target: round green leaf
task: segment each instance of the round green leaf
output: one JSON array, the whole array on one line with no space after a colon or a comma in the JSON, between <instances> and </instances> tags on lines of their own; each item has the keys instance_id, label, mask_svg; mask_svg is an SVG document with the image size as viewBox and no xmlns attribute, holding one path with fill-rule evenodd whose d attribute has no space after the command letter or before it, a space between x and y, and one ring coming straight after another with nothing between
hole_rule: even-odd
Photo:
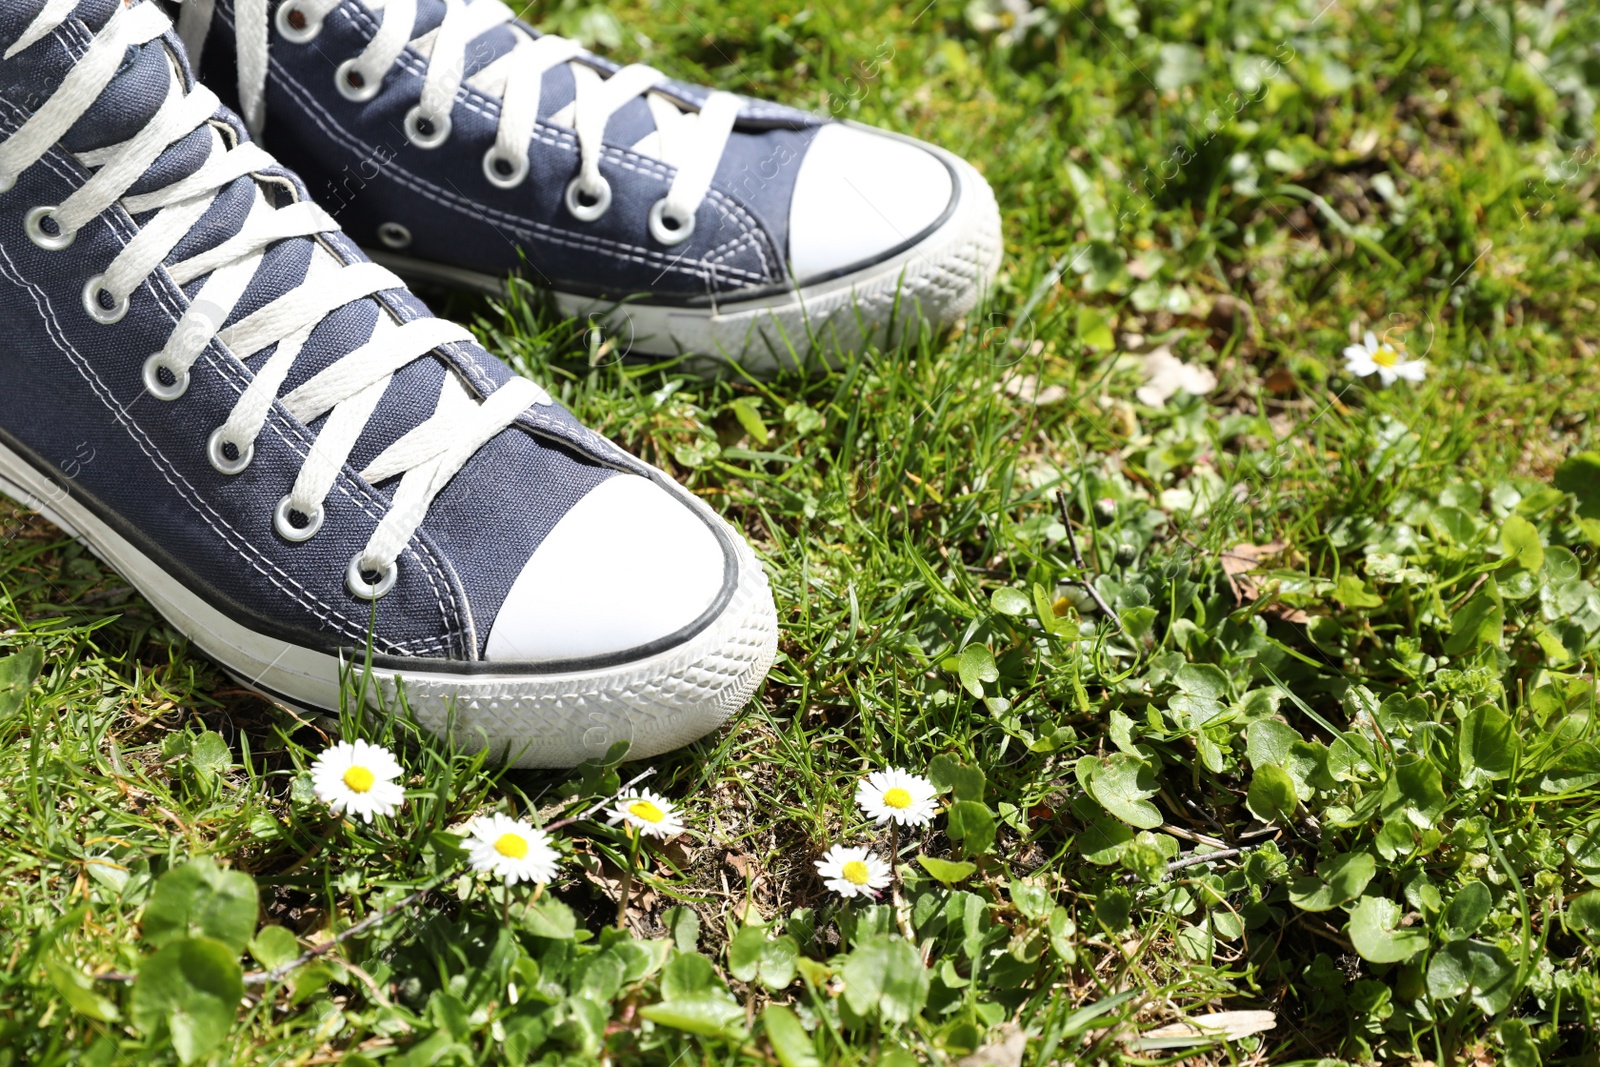
<instances>
[{"instance_id":1,"label":"round green leaf","mask_svg":"<svg viewBox=\"0 0 1600 1067\"><path fill-rule=\"evenodd\" d=\"M1248 808L1260 821L1287 823L1292 821L1298 802L1294 782L1288 771L1277 765L1269 764L1255 768L1247 795L1246 802Z\"/></svg>"},{"instance_id":2,"label":"round green leaf","mask_svg":"<svg viewBox=\"0 0 1600 1067\"><path fill-rule=\"evenodd\" d=\"M844 986L844 996L852 1010L865 1018L875 1010L885 1022L905 1023L920 1012L926 1001L929 987L929 974L915 948L902 938L886 935L877 935L865 941L849 955L839 973Z\"/></svg>"},{"instance_id":3,"label":"round green leaf","mask_svg":"<svg viewBox=\"0 0 1600 1067\"><path fill-rule=\"evenodd\" d=\"M969 862L954 862L920 854L917 859L918 864L932 877L943 884L948 886L959 882L970 876L976 869L976 864Z\"/></svg>"},{"instance_id":4,"label":"round green leaf","mask_svg":"<svg viewBox=\"0 0 1600 1067\"><path fill-rule=\"evenodd\" d=\"M1286 766L1294 743L1305 739L1290 726L1278 720L1269 718L1251 721L1246 729L1247 755L1253 768L1269 765Z\"/></svg>"},{"instance_id":5,"label":"round green leaf","mask_svg":"<svg viewBox=\"0 0 1600 1067\"><path fill-rule=\"evenodd\" d=\"M1118 863L1122 852L1134 838L1134 831L1118 820L1102 817L1089 820L1076 839L1077 847L1085 859L1092 863L1104 866Z\"/></svg>"},{"instance_id":6,"label":"round green leaf","mask_svg":"<svg viewBox=\"0 0 1600 1067\"><path fill-rule=\"evenodd\" d=\"M1520 740L1511 719L1492 705L1486 704L1474 709L1463 718L1457 746L1462 786L1472 788L1489 781L1509 777L1520 747Z\"/></svg>"},{"instance_id":7,"label":"round green leaf","mask_svg":"<svg viewBox=\"0 0 1600 1067\"><path fill-rule=\"evenodd\" d=\"M1316 912L1329 911L1359 897L1373 878L1376 868L1376 859L1367 851L1336 856L1321 864L1316 875L1297 877L1290 886L1290 901L1303 910Z\"/></svg>"},{"instance_id":8,"label":"round green leaf","mask_svg":"<svg viewBox=\"0 0 1600 1067\"><path fill-rule=\"evenodd\" d=\"M524 909L520 919L523 930L534 936L555 940L571 940L575 936L577 920L569 906L549 896Z\"/></svg>"},{"instance_id":9,"label":"round green leaf","mask_svg":"<svg viewBox=\"0 0 1600 1067\"><path fill-rule=\"evenodd\" d=\"M193 1063L223 1043L232 1027L243 991L242 969L234 950L216 939L202 937L173 940L141 965L132 993L131 1013L134 1024L149 1036L165 1028L182 1063Z\"/></svg>"},{"instance_id":10,"label":"round green leaf","mask_svg":"<svg viewBox=\"0 0 1600 1067\"><path fill-rule=\"evenodd\" d=\"M143 934L146 942L157 947L191 936L210 937L229 947L235 956L243 950L255 931L258 912L258 898L255 884L248 874L219 868L210 857L201 856L165 873L157 882L143 916Z\"/></svg>"},{"instance_id":11,"label":"round green leaf","mask_svg":"<svg viewBox=\"0 0 1600 1067\"><path fill-rule=\"evenodd\" d=\"M1403 913L1399 905L1385 897L1365 896L1360 899L1351 913L1347 928L1352 944L1363 958L1376 963L1397 963L1406 961L1427 948L1427 938L1421 930L1397 928Z\"/></svg>"},{"instance_id":12,"label":"round green leaf","mask_svg":"<svg viewBox=\"0 0 1600 1067\"><path fill-rule=\"evenodd\" d=\"M1179 668L1174 677L1174 681L1180 690L1189 695L1219 701L1228 695L1228 684L1227 677L1220 668L1211 664L1188 663Z\"/></svg>"},{"instance_id":13,"label":"round green leaf","mask_svg":"<svg viewBox=\"0 0 1600 1067\"><path fill-rule=\"evenodd\" d=\"M978 801L960 800L952 804L947 814L947 833L950 838L961 842L966 855L976 855L988 852L993 848L996 835L996 823L994 815L986 805Z\"/></svg>"},{"instance_id":14,"label":"round green leaf","mask_svg":"<svg viewBox=\"0 0 1600 1067\"><path fill-rule=\"evenodd\" d=\"M1600 454L1593 452L1579 452L1560 465L1555 472L1553 483L1556 488L1574 495L1577 501L1577 513L1584 518L1600 518Z\"/></svg>"},{"instance_id":15,"label":"round green leaf","mask_svg":"<svg viewBox=\"0 0 1600 1067\"><path fill-rule=\"evenodd\" d=\"M1502 1011L1509 1005L1515 990L1516 967L1498 946L1476 941L1456 941L1447 945L1432 957L1427 972L1427 986L1430 997L1442 1000L1469 994L1476 1007L1492 1017Z\"/></svg>"},{"instance_id":16,"label":"round green leaf","mask_svg":"<svg viewBox=\"0 0 1600 1067\"><path fill-rule=\"evenodd\" d=\"M1566 921L1569 928L1600 934L1600 890L1586 892L1572 900L1567 906Z\"/></svg>"},{"instance_id":17,"label":"round green leaf","mask_svg":"<svg viewBox=\"0 0 1600 1067\"><path fill-rule=\"evenodd\" d=\"M1443 931L1447 939L1456 940L1470 937L1488 916L1492 906L1492 897L1488 887L1480 881L1474 880L1463 886L1452 899L1443 917Z\"/></svg>"},{"instance_id":18,"label":"round green leaf","mask_svg":"<svg viewBox=\"0 0 1600 1067\"><path fill-rule=\"evenodd\" d=\"M1029 597L1021 591L1011 587L1001 587L994 590L990 598L991 607L998 613L1010 616L1023 616L1031 612L1033 606Z\"/></svg>"},{"instance_id":19,"label":"round green leaf","mask_svg":"<svg viewBox=\"0 0 1600 1067\"><path fill-rule=\"evenodd\" d=\"M1544 566L1544 548L1537 529L1530 521L1520 515L1512 514L1505 519L1501 530L1500 543L1509 558L1526 571L1537 573Z\"/></svg>"},{"instance_id":20,"label":"round green leaf","mask_svg":"<svg viewBox=\"0 0 1600 1067\"><path fill-rule=\"evenodd\" d=\"M1147 800L1159 791L1153 770L1149 764L1126 753L1117 752L1104 759L1092 773L1091 784L1094 797L1110 814L1137 828L1152 829L1161 825L1164 820L1159 809Z\"/></svg>"},{"instance_id":21,"label":"round green leaf","mask_svg":"<svg viewBox=\"0 0 1600 1067\"><path fill-rule=\"evenodd\" d=\"M993 654L988 647L980 644L971 644L962 650L957 660L958 674L962 685L976 698L981 699L984 695L983 683L997 681L999 675Z\"/></svg>"},{"instance_id":22,"label":"round green leaf","mask_svg":"<svg viewBox=\"0 0 1600 1067\"><path fill-rule=\"evenodd\" d=\"M249 950L254 959L267 969L275 969L284 965L297 958L301 953L299 943L292 932L280 925L268 925L262 927L250 941Z\"/></svg>"},{"instance_id":23,"label":"round green leaf","mask_svg":"<svg viewBox=\"0 0 1600 1067\"><path fill-rule=\"evenodd\" d=\"M1419 756L1407 756L1397 761L1394 772L1386 786L1382 798L1382 812L1385 818L1392 819L1403 814L1412 824L1422 829L1431 828L1446 806L1447 799L1439 767L1429 759Z\"/></svg>"},{"instance_id":24,"label":"round green leaf","mask_svg":"<svg viewBox=\"0 0 1600 1067\"><path fill-rule=\"evenodd\" d=\"M795 939L789 936L769 937L768 928L761 926L747 926L740 929L728 945L729 972L736 978L747 983L758 981L769 990L774 991L784 988L793 981L799 949Z\"/></svg>"},{"instance_id":25,"label":"round green leaf","mask_svg":"<svg viewBox=\"0 0 1600 1067\"><path fill-rule=\"evenodd\" d=\"M678 953L663 969L661 985L663 998L667 1000L690 999L704 994L725 992L725 987L710 960L696 953Z\"/></svg>"}]
</instances>

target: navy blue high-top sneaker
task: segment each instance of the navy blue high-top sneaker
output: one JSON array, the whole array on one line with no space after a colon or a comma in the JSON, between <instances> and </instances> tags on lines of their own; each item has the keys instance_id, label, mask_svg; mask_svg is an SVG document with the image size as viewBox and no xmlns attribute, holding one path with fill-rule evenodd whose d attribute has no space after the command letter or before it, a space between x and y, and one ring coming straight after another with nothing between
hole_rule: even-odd
<instances>
[{"instance_id":1,"label":"navy blue high-top sneaker","mask_svg":"<svg viewBox=\"0 0 1600 1067\"><path fill-rule=\"evenodd\" d=\"M658 354L690 352L739 358L749 367L804 358L815 340L824 353L886 338L917 317L944 325L969 311L998 268L1002 244L994 194L970 164L939 148L875 130L676 81L645 65L618 66L522 24L500 0L184 0L179 29L204 82L236 100L251 131L306 180L311 192L379 261L417 277L492 289L518 268L553 289L565 312L609 315L621 349Z\"/></svg>"},{"instance_id":2,"label":"navy blue high-top sneaker","mask_svg":"<svg viewBox=\"0 0 1600 1067\"><path fill-rule=\"evenodd\" d=\"M746 703L775 656L776 617L764 574L744 541L692 495L577 422L532 381L513 376L458 326L431 316L387 269L367 260L295 177L249 140L242 123L192 78L166 15L150 0L7 0L0 8L0 320L8 340L0 353L0 489L84 540L201 648L251 688L301 708L338 709L342 666L371 655L378 691L392 699L400 688L420 722L526 766L570 765L629 740L634 757L659 753L705 734Z\"/></svg>"}]
</instances>

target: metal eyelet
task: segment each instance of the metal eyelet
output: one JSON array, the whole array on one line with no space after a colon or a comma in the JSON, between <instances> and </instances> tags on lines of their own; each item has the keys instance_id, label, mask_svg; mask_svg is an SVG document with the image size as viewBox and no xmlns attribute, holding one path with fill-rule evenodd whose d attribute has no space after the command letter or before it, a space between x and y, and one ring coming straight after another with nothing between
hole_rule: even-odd
<instances>
[{"instance_id":1,"label":"metal eyelet","mask_svg":"<svg viewBox=\"0 0 1600 1067\"><path fill-rule=\"evenodd\" d=\"M317 506L310 514L291 507L290 499L287 495L279 501L274 513L274 528L281 537L292 542L304 542L316 535L323 525L325 514L324 508ZM290 519L291 513L302 515L306 520L305 526L295 526Z\"/></svg>"},{"instance_id":2,"label":"metal eyelet","mask_svg":"<svg viewBox=\"0 0 1600 1067\"><path fill-rule=\"evenodd\" d=\"M253 459L253 443L241 449L237 444L224 437L225 427L219 427L208 437L207 448L207 456L212 466L221 473L227 475L236 475L248 467ZM238 458L229 460L224 450L228 444L233 444Z\"/></svg>"},{"instance_id":3,"label":"metal eyelet","mask_svg":"<svg viewBox=\"0 0 1600 1067\"><path fill-rule=\"evenodd\" d=\"M168 401L176 400L186 392L190 382L190 372L172 365L165 354L158 352L148 358L143 366L143 379L146 390L157 399ZM164 383L159 376L163 369L174 379L171 384Z\"/></svg>"},{"instance_id":4,"label":"metal eyelet","mask_svg":"<svg viewBox=\"0 0 1600 1067\"><path fill-rule=\"evenodd\" d=\"M278 9L275 18L276 29L283 39L293 44L305 44L315 39L320 33L323 27L322 20L312 21L291 1L282 4ZM301 25L297 28L293 22L298 15Z\"/></svg>"},{"instance_id":5,"label":"metal eyelet","mask_svg":"<svg viewBox=\"0 0 1600 1067\"><path fill-rule=\"evenodd\" d=\"M608 210L612 200L612 189L604 177L600 178L600 186L598 190L582 189L582 177L573 179L567 186L565 193L565 204L569 212L577 219L585 222L597 220ZM594 198L592 204L584 204L580 198L585 195Z\"/></svg>"},{"instance_id":6,"label":"metal eyelet","mask_svg":"<svg viewBox=\"0 0 1600 1067\"><path fill-rule=\"evenodd\" d=\"M405 130L408 140L417 147L428 150L437 148L447 142L453 127L452 119L448 112L440 116L426 115L420 104L408 110L404 122ZM427 123L432 129L432 133L425 133L421 128L423 123Z\"/></svg>"},{"instance_id":7,"label":"metal eyelet","mask_svg":"<svg viewBox=\"0 0 1600 1067\"><path fill-rule=\"evenodd\" d=\"M493 185L499 188L508 190L517 187L527 178L530 168L529 159L525 153L519 157L513 157L501 154L496 147L491 147L483 156L483 169L486 179ZM506 168L505 173L500 170L502 165Z\"/></svg>"},{"instance_id":8,"label":"metal eyelet","mask_svg":"<svg viewBox=\"0 0 1600 1067\"><path fill-rule=\"evenodd\" d=\"M655 240L664 245L671 246L684 242L693 234L695 227L695 216L691 214L683 218L668 214L668 201L664 198L653 204L648 217L650 233Z\"/></svg>"},{"instance_id":9,"label":"metal eyelet","mask_svg":"<svg viewBox=\"0 0 1600 1067\"><path fill-rule=\"evenodd\" d=\"M361 552L351 559L347 568L346 581L348 592L359 598L369 600L377 600L389 592L397 581L398 569L398 562L390 562L375 582L367 582L361 563Z\"/></svg>"},{"instance_id":10,"label":"metal eyelet","mask_svg":"<svg viewBox=\"0 0 1600 1067\"><path fill-rule=\"evenodd\" d=\"M42 224L46 218L53 218L55 212L60 209L58 205L36 206L25 215L24 228L27 235L34 244L46 250L57 251L67 248L75 241L77 231L66 231L57 224L57 233L51 234L44 230Z\"/></svg>"},{"instance_id":11,"label":"metal eyelet","mask_svg":"<svg viewBox=\"0 0 1600 1067\"><path fill-rule=\"evenodd\" d=\"M104 275L96 275L88 280L83 291L83 304L86 311L95 321L105 325L112 325L120 322L130 308L130 297L122 296L111 310L104 308L99 299L103 292L108 292L103 285Z\"/></svg>"},{"instance_id":12,"label":"metal eyelet","mask_svg":"<svg viewBox=\"0 0 1600 1067\"><path fill-rule=\"evenodd\" d=\"M397 250L401 250L410 246L413 240L413 236L410 230L402 224L395 222L386 222L379 225L377 229L377 235L379 239L386 247Z\"/></svg>"},{"instance_id":13,"label":"metal eyelet","mask_svg":"<svg viewBox=\"0 0 1600 1067\"><path fill-rule=\"evenodd\" d=\"M342 62L336 70L335 81L338 91L345 99L358 103L364 103L373 99L381 90L381 79L371 78L357 67L357 60L353 58ZM352 83L352 76L359 80Z\"/></svg>"}]
</instances>

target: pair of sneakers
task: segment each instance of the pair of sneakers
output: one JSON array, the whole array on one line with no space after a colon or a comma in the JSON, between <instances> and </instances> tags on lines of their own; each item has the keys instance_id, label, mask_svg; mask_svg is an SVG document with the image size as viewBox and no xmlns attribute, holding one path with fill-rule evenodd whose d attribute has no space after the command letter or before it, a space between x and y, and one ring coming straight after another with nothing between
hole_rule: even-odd
<instances>
[{"instance_id":1,"label":"pair of sneakers","mask_svg":"<svg viewBox=\"0 0 1600 1067\"><path fill-rule=\"evenodd\" d=\"M491 289L517 270L549 285L563 309L609 318L635 352L716 354L758 364L806 358L814 345L851 346L920 318L942 324L968 311L997 267L1000 231L992 194L968 164L928 145L673 81L645 66L618 67L519 23L498 0L185 0L174 24L157 0L18 0L0 6L0 320L11 339L0 356L0 489L85 541L197 645L249 688L304 710L340 708L345 668L370 661L376 701L404 700L420 724L523 766L568 766L628 742L631 756L650 756L703 736L748 701L776 655L777 617L762 568L741 536L691 493L578 422L537 384L513 374L460 327L432 316L395 271Z\"/></svg>"}]
</instances>

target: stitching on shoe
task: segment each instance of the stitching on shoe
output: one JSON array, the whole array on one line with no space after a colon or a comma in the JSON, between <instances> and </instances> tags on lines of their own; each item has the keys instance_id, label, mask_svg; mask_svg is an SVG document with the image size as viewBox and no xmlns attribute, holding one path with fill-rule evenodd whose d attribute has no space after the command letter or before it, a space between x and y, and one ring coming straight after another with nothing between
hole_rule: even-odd
<instances>
[{"instance_id":1,"label":"stitching on shoe","mask_svg":"<svg viewBox=\"0 0 1600 1067\"><path fill-rule=\"evenodd\" d=\"M685 263L696 264L700 262L677 259L639 247L562 230L541 222L526 219L438 190L402 168L392 167L383 169L383 174L440 206L473 219L498 223L530 241L540 241L605 255L610 258L703 279L706 272L685 267ZM306 108L313 122L327 134L350 150L358 153L371 150L372 146L355 139L340 127L324 122L312 109L321 110L320 105L308 92L285 77L284 85ZM770 281L767 276L736 268L725 268L730 273L736 272L755 282ZM619 249L629 250L634 254L619 253Z\"/></svg>"},{"instance_id":2,"label":"stitching on shoe","mask_svg":"<svg viewBox=\"0 0 1600 1067\"><path fill-rule=\"evenodd\" d=\"M666 255L644 246L578 234L482 205L433 185L404 167L398 165L383 171L422 196L465 215L499 219L516 232L532 239L603 254L614 258L707 280L714 273L737 274L758 283L776 280L769 257L761 254L762 273L725 266L719 272L691 269L710 262ZM280 76L283 84L306 108L316 125L332 138L359 154L373 148L341 126L325 108L289 75L280 61L269 56L269 62ZM601 153L612 165L663 181L669 181L675 170L647 157L606 144ZM465 83L455 99L469 110L486 118L498 118L499 104ZM759 232L772 248L765 228L744 206L713 187L709 194L730 209L742 227ZM573 133L540 122L538 126L556 131L555 137L534 130L534 138L545 145L570 152L577 151ZM376 32L377 24L357 6L348 2L335 11L362 31ZM408 45L400 57L404 72L418 78L426 72L422 58ZM223 11L223 16L232 25L232 12ZM613 248L635 254L617 254Z\"/></svg>"},{"instance_id":3,"label":"stitching on shoe","mask_svg":"<svg viewBox=\"0 0 1600 1067\"><path fill-rule=\"evenodd\" d=\"M123 408L68 337L43 289L24 277L4 249L0 249L5 264L0 273L28 292L54 329L51 341L67 356L115 418L126 427L146 454L168 468L161 473L212 530L251 566L317 618L333 625L338 633L362 641L370 635L366 624L358 624L305 588L201 498L174 464ZM395 652L409 655L445 651L451 644L464 645L459 607L452 589L448 597L441 595L434 571L438 564L429 545L427 553L416 551L415 544L406 548L427 580L438 603L445 636L399 643L373 634L372 638ZM305 440L305 431L286 418L276 402L267 424L285 445L303 457L311 442ZM163 285L145 284L175 326L185 309L177 307L171 293L177 289L164 267L150 279L161 278ZM374 521L382 521L371 505L370 490L341 473L336 485L340 492ZM233 388L242 392L236 358L218 359L215 341L202 357ZM64 167L63 151L54 147L42 162L63 181L81 181L75 161ZM102 215L115 238L125 246L135 226L122 209ZM6 117L8 126L15 126L15 115ZM285 434L287 428L295 439Z\"/></svg>"}]
</instances>

